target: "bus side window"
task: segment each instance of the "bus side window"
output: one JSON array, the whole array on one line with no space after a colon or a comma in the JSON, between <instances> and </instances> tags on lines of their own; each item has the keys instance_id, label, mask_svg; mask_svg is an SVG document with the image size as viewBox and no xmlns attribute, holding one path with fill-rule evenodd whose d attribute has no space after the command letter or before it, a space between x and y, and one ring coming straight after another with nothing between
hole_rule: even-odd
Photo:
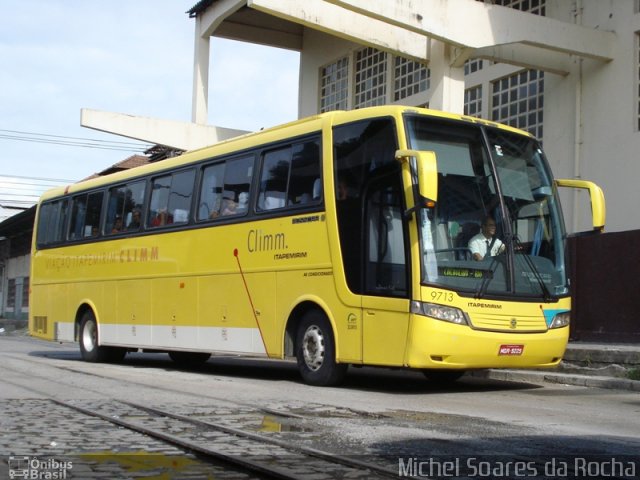
<instances>
[{"instance_id":1,"label":"bus side window","mask_svg":"<svg viewBox=\"0 0 640 480\"><path fill-rule=\"evenodd\" d=\"M244 157L233 158L205 167L201 184L198 205L197 220L202 221L221 217L242 215L248 212L249 202L249 192L253 169L254 155L242 156Z\"/></svg>"},{"instance_id":2,"label":"bus side window","mask_svg":"<svg viewBox=\"0 0 640 480\"><path fill-rule=\"evenodd\" d=\"M95 193L81 195L72 199L72 213L70 230L69 235L69 240L77 240L79 239L98 236L102 205L103 196L103 192L93 192Z\"/></svg>"},{"instance_id":3,"label":"bus side window","mask_svg":"<svg viewBox=\"0 0 640 480\"><path fill-rule=\"evenodd\" d=\"M54 201L49 203L44 203L41 208L38 220L37 235L37 245L39 248L46 245L60 242L65 239L64 235L67 217L68 217L68 199Z\"/></svg>"},{"instance_id":4,"label":"bus side window","mask_svg":"<svg viewBox=\"0 0 640 480\"><path fill-rule=\"evenodd\" d=\"M291 164L291 148L288 147L276 150L265 153L263 157L260 187L258 206L260 210L271 210L281 208L285 206L285 202L289 172Z\"/></svg>"},{"instance_id":5,"label":"bus side window","mask_svg":"<svg viewBox=\"0 0 640 480\"><path fill-rule=\"evenodd\" d=\"M319 202L321 197L320 139L314 139L292 145L293 146L266 152L263 157L258 207L261 210L271 210L291 206Z\"/></svg>"},{"instance_id":6,"label":"bus side window","mask_svg":"<svg viewBox=\"0 0 640 480\"><path fill-rule=\"evenodd\" d=\"M318 202L321 198L320 144L318 139L301 143L293 146L290 176L288 184L287 201L287 205L305 204L313 202Z\"/></svg>"},{"instance_id":7,"label":"bus side window","mask_svg":"<svg viewBox=\"0 0 640 480\"><path fill-rule=\"evenodd\" d=\"M227 161L224 178L222 215L245 215L248 211L249 192L253 171L254 155L232 159Z\"/></svg>"},{"instance_id":8,"label":"bus side window","mask_svg":"<svg viewBox=\"0 0 640 480\"><path fill-rule=\"evenodd\" d=\"M154 228L155 227L164 226L172 224L183 224L188 222L195 177L195 169L180 172L154 179L152 183L152 189L147 226Z\"/></svg>"},{"instance_id":9,"label":"bus side window","mask_svg":"<svg viewBox=\"0 0 640 480\"><path fill-rule=\"evenodd\" d=\"M202 179L197 215L197 220L200 221L218 217L222 206L222 196L225 165L224 161L214 165L208 166L204 169Z\"/></svg>"},{"instance_id":10,"label":"bus side window","mask_svg":"<svg viewBox=\"0 0 640 480\"><path fill-rule=\"evenodd\" d=\"M114 234L126 231L130 232L139 230L140 224L140 217L144 200L145 181L139 181L137 182L110 189L104 232L106 234Z\"/></svg>"}]
</instances>

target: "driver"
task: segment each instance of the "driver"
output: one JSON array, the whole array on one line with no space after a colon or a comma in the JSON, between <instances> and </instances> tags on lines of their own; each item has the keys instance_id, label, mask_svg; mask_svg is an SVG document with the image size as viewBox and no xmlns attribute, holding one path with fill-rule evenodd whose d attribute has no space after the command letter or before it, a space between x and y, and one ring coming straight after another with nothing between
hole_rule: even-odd
<instances>
[{"instance_id":1,"label":"driver","mask_svg":"<svg viewBox=\"0 0 640 480\"><path fill-rule=\"evenodd\" d=\"M505 247L501 240L496 237L496 223L494 218L490 216L487 216L482 219L481 230L480 232L471 238L468 245L472 255L473 260L480 261L488 257L496 256L504 252Z\"/></svg>"}]
</instances>

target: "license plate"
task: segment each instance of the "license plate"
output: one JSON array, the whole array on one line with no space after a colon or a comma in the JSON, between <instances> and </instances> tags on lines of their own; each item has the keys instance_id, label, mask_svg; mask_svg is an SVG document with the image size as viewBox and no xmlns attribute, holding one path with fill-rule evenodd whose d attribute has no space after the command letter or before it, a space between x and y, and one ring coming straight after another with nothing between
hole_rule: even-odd
<instances>
[{"instance_id":1,"label":"license plate","mask_svg":"<svg viewBox=\"0 0 640 480\"><path fill-rule=\"evenodd\" d=\"M500 345L498 356L518 356L522 355L524 349L524 345Z\"/></svg>"}]
</instances>

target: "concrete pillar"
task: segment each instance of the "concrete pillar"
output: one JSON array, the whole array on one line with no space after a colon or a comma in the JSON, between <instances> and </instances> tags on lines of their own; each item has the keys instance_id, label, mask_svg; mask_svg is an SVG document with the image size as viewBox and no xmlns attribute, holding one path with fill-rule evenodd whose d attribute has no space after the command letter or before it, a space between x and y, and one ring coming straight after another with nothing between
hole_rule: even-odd
<instances>
[{"instance_id":1,"label":"concrete pillar","mask_svg":"<svg viewBox=\"0 0 640 480\"><path fill-rule=\"evenodd\" d=\"M429 103L429 107L434 109L441 110L453 113L463 114L464 110L464 92L465 90L464 67L456 67L452 66L453 60L453 47L442 42L431 39L430 58L429 66L431 75L431 97Z\"/></svg>"},{"instance_id":2,"label":"concrete pillar","mask_svg":"<svg viewBox=\"0 0 640 480\"><path fill-rule=\"evenodd\" d=\"M197 124L204 125L208 124L208 93L209 71L210 37L208 34L202 36L202 17L197 15L195 23L194 67L193 84L192 111L192 122Z\"/></svg>"}]
</instances>

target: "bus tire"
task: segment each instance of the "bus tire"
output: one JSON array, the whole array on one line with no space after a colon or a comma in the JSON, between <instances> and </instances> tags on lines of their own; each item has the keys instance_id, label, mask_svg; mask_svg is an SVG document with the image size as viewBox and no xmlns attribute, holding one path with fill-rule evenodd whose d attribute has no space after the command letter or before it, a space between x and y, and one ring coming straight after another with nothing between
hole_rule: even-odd
<instances>
[{"instance_id":1,"label":"bus tire","mask_svg":"<svg viewBox=\"0 0 640 480\"><path fill-rule=\"evenodd\" d=\"M423 369L423 373L428 380L432 382L445 385L448 384L453 383L462 377L466 372L465 370L457 370L435 369Z\"/></svg>"},{"instance_id":2,"label":"bus tire","mask_svg":"<svg viewBox=\"0 0 640 480\"><path fill-rule=\"evenodd\" d=\"M83 360L89 362L96 363L109 361L111 351L106 347L99 346L98 329L97 323L95 316L91 310L86 310L82 316L81 321L79 335L80 352Z\"/></svg>"},{"instance_id":3,"label":"bus tire","mask_svg":"<svg viewBox=\"0 0 640 480\"><path fill-rule=\"evenodd\" d=\"M207 362L211 356L211 353L197 352L169 351L168 354L172 361L181 366L189 367L198 366L203 364Z\"/></svg>"},{"instance_id":4,"label":"bus tire","mask_svg":"<svg viewBox=\"0 0 640 480\"><path fill-rule=\"evenodd\" d=\"M324 314L317 310L311 310L304 315L298 327L296 338L296 355L299 371L305 383L317 386L329 386L339 384L343 379L348 368L348 364L340 364L336 362L336 354L335 343L330 323Z\"/></svg>"}]
</instances>

